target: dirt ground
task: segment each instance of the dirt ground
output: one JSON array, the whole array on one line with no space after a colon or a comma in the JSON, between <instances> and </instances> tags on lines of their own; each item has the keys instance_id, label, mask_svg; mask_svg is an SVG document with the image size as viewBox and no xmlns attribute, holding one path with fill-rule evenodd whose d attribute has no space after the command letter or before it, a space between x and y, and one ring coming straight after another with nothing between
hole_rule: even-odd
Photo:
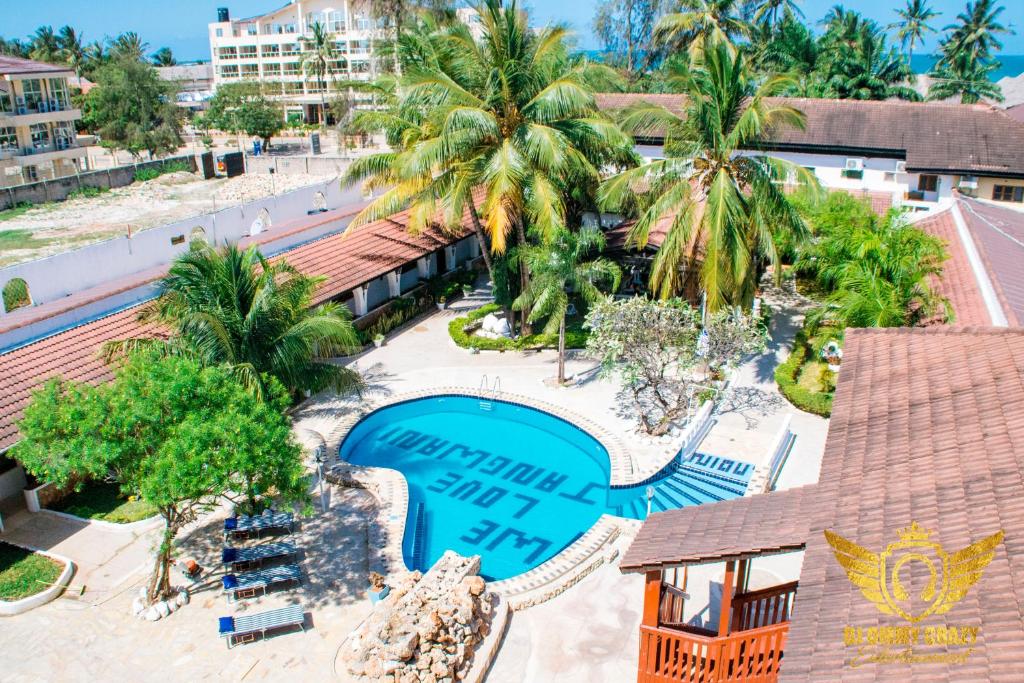
<instances>
[{"instance_id":1,"label":"dirt ground","mask_svg":"<svg viewBox=\"0 0 1024 683\"><path fill-rule=\"evenodd\" d=\"M298 174L258 175L244 175L229 179L202 180L200 176L187 172L169 173L153 180L114 189L95 197L74 199L37 206L26 211L0 212L0 267L35 259L127 233L129 229L135 232L218 210L244 202L330 180L332 176Z\"/></svg>"}]
</instances>

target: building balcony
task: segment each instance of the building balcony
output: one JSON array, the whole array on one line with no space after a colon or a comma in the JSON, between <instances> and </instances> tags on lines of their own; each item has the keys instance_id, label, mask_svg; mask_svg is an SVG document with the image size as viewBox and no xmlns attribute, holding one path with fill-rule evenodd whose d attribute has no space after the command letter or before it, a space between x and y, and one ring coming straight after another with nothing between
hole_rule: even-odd
<instances>
[{"instance_id":1,"label":"building balcony","mask_svg":"<svg viewBox=\"0 0 1024 683\"><path fill-rule=\"evenodd\" d=\"M31 166L63 158L78 158L87 156L87 151L85 147L81 147L74 143L61 142L56 144L50 144L26 147L16 151L13 158L19 166Z\"/></svg>"},{"instance_id":2,"label":"building balcony","mask_svg":"<svg viewBox=\"0 0 1024 683\"><path fill-rule=\"evenodd\" d=\"M7 112L0 112L0 126L11 126L15 127L28 126L40 123L74 121L82 118L81 110L69 107L59 107L55 109L47 105L44 110L30 109L25 107Z\"/></svg>"},{"instance_id":3,"label":"building balcony","mask_svg":"<svg viewBox=\"0 0 1024 683\"><path fill-rule=\"evenodd\" d=\"M684 591L649 575L650 587L658 593L656 620L646 617L640 628L640 647L637 683L723 683L735 681L772 683L778 679L798 584L793 582L733 595L727 590L723 594L718 631L691 625L683 621L685 601L689 598ZM732 579L732 571L727 571L726 582ZM645 616L649 612L645 601Z\"/></svg>"}]
</instances>

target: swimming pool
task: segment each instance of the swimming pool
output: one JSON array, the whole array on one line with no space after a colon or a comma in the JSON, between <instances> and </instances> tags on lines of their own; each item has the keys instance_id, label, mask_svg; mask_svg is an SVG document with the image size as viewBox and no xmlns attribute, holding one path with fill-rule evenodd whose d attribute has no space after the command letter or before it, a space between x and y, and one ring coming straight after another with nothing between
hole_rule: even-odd
<instances>
[{"instance_id":1,"label":"swimming pool","mask_svg":"<svg viewBox=\"0 0 1024 683\"><path fill-rule=\"evenodd\" d=\"M465 555L480 554L484 578L498 580L518 575L546 561L586 532L604 512L642 520L647 512L646 487L655 488L652 510L656 511L743 495L752 468L748 464L696 453L687 463L674 463L653 481L626 488L609 487L610 467L608 452L595 438L570 423L537 409L501 401L483 401L474 397L445 395L411 400L379 409L354 426L340 447L339 456L352 464L391 468L404 474L409 487L409 506L403 545L404 559L408 568L426 570L449 548Z\"/></svg>"}]
</instances>

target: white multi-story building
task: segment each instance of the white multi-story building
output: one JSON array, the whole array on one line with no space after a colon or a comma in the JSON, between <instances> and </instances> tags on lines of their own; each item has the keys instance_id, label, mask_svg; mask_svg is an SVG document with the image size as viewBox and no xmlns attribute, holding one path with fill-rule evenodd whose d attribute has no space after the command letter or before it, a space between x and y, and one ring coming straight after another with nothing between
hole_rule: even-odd
<instances>
[{"instance_id":1,"label":"white multi-story building","mask_svg":"<svg viewBox=\"0 0 1024 683\"><path fill-rule=\"evenodd\" d=\"M368 3L357 0L294 0L281 8L263 15L231 21L227 7L218 9L218 21L210 24L209 29L214 86L246 80L258 80L279 91L278 95L285 101L285 116L292 121L318 122L321 94L339 91L339 81L368 80L375 74L374 44L386 35L381 23L372 17ZM326 83L304 74L301 64L302 36L309 35L315 22L326 27L335 43L336 59L330 63Z\"/></svg>"},{"instance_id":2,"label":"white multi-story building","mask_svg":"<svg viewBox=\"0 0 1024 683\"><path fill-rule=\"evenodd\" d=\"M64 66L53 65L4 55L0 55L0 187L10 186L73 175L80 170L80 160L87 156L85 147L77 146L75 121L81 118L81 111L71 105L68 81L74 74Z\"/></svg>"}]
</instances>

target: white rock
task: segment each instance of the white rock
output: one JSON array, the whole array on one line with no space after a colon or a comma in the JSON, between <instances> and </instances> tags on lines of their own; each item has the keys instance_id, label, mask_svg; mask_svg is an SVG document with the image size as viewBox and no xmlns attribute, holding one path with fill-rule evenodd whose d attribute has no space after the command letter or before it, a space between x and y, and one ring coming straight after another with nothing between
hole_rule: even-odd
<instances>
[{"instance_id":1,"label":"white rock","mask_svg":"<svg viewBox=\"0 0 1024 683\"><path fill-rule=\"evenodd\" d=\"M179 607L188 604L190 598L189 594L187 590L181 590L175 598L175 601Z\"/></svg>"},{"instance_id":2,"label":"white rock","mask_svg":"<svg viewBox=\"0 0 1024 683\"><path fill-rule=\"evenodd\" d=\"M144 618L148 621L154 622L160 619L161 615L158 610L154 607L150 607L144 614Z\"/></svg>"},{"instance_id":3,"label":"white rock","mask_svg":"<svg viewBox=\"0 0 1024 683\"><path fill-rule=\"evenodd\" d=\"M140 616L144 612L146 608L145 603L143 599L138 597L133 600L132 605L132 612L133 616Z\"/></svg>"},{"instance_id":4,"label":"white rock","mask_svg":"<svg viewBox=\"0 0 1024 683\"><path fill-rule=\"evenodd\" d=\"M159 613L161 617L167 617L170 613L170 609L166 601L161 601L156 604L155 608Z\"/></svg>"},{"instance_id":5,"label":"white rock","mask_svg":"<svg viewBox=\"0 0 1024 683\"><path fill-rule=\"evenodd\" d=\"M144 601L146 600L147 596L147 589L145 586L141 586L138 592L138 597Z\"/></svg>"}]
</instances>

